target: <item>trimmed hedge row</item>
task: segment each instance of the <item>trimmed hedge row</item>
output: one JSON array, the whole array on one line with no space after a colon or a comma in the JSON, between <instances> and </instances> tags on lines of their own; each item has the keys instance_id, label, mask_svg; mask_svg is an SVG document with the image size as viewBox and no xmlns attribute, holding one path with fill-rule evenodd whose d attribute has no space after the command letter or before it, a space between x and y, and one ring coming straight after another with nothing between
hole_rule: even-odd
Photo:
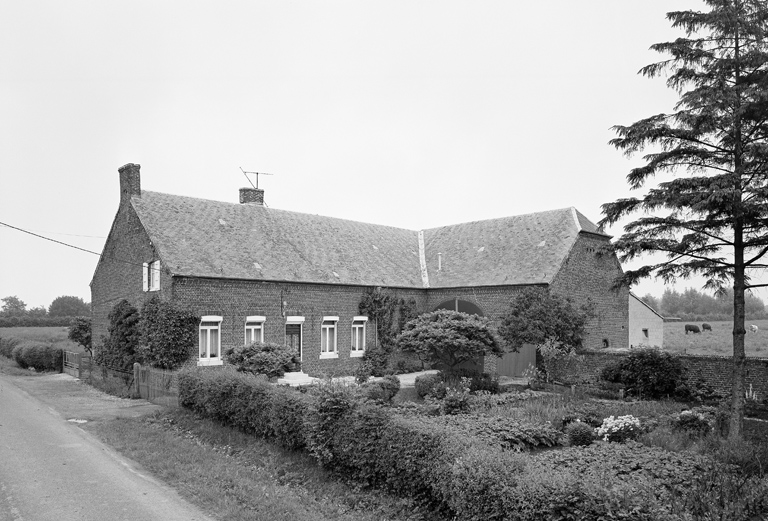
<instances>
[{"instance_id":1,"label":"trimmed hedge row","mask_svg":"<svg viewBox=\"0 0 768 521\"><path fill-rule=\"evenodd\" d=\"M377 486L399 495L416 497L432 508L460 520L492 520L591 519L643 521L673 519L652 497L615 492L596 481L584 480L582 475L547 467L545 473L525 455L500 448L499 443L491 444L448 421L412 415L398 415L374 402L365 400L354 388L332 383L324 383L303 393L271 385L251 375L239 373L230 367L202 368L187 366L179 374L179 404L207 417L274 441L286 448L308 450L324 467L366 486Z\"/></svg>"},{"instance_id":2,"label":"trimmed hedge row","mask_svg":"<svg viewBox=\"0 0 768 521\"><path fill-rule=\"evenodd\" d=\"M52 371L61 372L63 361L63 351L48 344L30 341L25 341L17 344L10 353L13 359L22 369L32 368L38 371Z\"/></svg>"}]
</instances>

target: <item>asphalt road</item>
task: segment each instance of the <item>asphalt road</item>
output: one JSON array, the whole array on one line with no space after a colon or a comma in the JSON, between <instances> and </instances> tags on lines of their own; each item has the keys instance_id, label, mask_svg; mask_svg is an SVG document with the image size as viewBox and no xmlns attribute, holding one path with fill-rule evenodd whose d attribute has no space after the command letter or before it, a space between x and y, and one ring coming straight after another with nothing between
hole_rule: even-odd
<instances>
[{"instance_id":1,"label":"asphalt road","mask_svg":"<svg viewBox=\"0 0 768 521\"><path fill-rule=\"evenodd\" d=\"M101 416L145 413L146 411L114 404L110 406L110 397L102 397L95 390L87 402L80 397L75 405L66 399L67 390L77 386L83 395L82 384L64 375L30 377L17 377L0 374L0 521L101 521L124 520L201 521L211 519L182 498L171 488L144 473L140 467L121 456L78 427L72 420L94 415L94 410ZM74 413L78 414L77 418L64 417Z\"/></svg>"}]
</instances>

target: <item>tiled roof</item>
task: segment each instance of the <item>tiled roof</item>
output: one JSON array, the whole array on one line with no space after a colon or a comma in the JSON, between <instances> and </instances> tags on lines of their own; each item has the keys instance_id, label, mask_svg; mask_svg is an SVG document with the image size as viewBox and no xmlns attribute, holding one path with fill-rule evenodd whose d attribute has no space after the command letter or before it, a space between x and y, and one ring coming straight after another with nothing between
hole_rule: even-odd
<instances>
[{"instance_id":1,"label":"tiled roof","mask_svg":"<svg viewBox=\"0 0 768 521\"><path fill-rule=\"evenodd\" d=\"M425 245L430 287L463 287L485 285L507 285L551 283L574 243L580 230L603 235L593 223L573 208L555 210L467 223L425 230Z\"/></svg>"},{"instance_id":2,"label":"tiled roof","mask_svg":"<svg viewBox=\"0 0 768 521\"><path fill-rule=\"evenodd\" d=\"M333 218L280 210L249 204L235 204L143 191L141 197L134 196L131 201L159 253L161 261L176 275L211 277L403 287L421 287L417 235L412 231Z\"/></svg>"},{"instance_id":3,"label":"tiled roof","mask_svg":"<svg viewBox=\"0 0 768 521\"><path fill-rule=\"evenodd\" d=\"M132 197L131 202L157 250L164 265L175 275L223 278L422 288L424 284L420 264L418 232L409 230L276 209L250 204L236 204L144 191L141 196ZM453 225L424 231L424 255L426 259L429 287L450 287L550 283L567 255L579 232L601 233L596 226L573 208Z\"/></svg>"}]
</instances>

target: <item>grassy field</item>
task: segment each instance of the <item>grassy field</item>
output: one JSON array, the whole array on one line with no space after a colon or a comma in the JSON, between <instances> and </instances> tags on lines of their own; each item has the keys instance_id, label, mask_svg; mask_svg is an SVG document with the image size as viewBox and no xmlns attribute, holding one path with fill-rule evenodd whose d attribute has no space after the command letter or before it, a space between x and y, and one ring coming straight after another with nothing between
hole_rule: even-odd
<instances>
[{"instance_id":1,"label":"grassy field","mask_svg":"<svg viewBox=\"0 0 768 521\"><path fill-rule=\"evenodd\" d=\"M733 339L732 335L733 323L729 321L713 321L708 323L712 326L712 331L704 331L699 334L685 334L685 324L693 322L665 322L664 327L664 350L678 354L715 355L730 356L732 352ZM746 322L748 331L745 340L745 349L747 357L763 357L768 358L768 320L756 320ZM752 324L757 325L759 329L757 333L750 332L748 327ZM701 323L694 323L698 325L701 329Z\"/></svg>"},{"instance_id":2,"label":"grassy field","mask_svg":"<svg viewBox=\"0 0 768 521\"><path fill-rule=\"evenodd\" d=\"M67 339L68 327L14 327L12 328L0 328L0 338L16 338L20 340L27 340L50 343L55 347L64 350L78 352L83 352L83 347Z\"/></svg>"}]
</instances>

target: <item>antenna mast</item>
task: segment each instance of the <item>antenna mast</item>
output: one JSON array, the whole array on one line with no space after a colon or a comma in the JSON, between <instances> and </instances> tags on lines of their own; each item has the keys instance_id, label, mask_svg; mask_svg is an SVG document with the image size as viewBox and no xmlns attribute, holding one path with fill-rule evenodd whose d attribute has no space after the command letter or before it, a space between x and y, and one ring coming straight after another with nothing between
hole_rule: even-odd
<instances>
[{"instance_id":1,"label":"antenna mast","mask_svg":"<svg viewBox=\"0 0 768 521\"><path fill-rule=\"evenodd\" d=\"M241 171L254 189L258 189L258 176L261 175L273 175L273 174L262 172L257 172L245 171L240 167L239 167ZM256 175L256 185L254 186L249 177L248 178L248 174L251 174Z\"/></svg>"}]
</instances>

